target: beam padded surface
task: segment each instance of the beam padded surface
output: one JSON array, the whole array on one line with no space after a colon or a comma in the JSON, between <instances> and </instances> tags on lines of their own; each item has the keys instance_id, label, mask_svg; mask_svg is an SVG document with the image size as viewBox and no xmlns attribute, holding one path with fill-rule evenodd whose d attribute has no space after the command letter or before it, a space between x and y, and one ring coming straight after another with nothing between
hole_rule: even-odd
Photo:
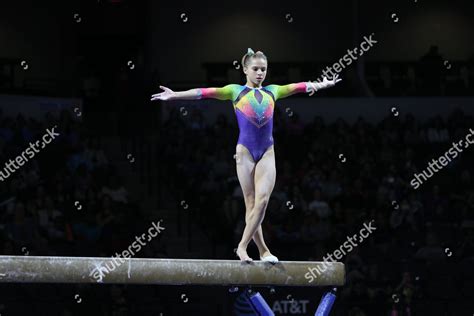
<instances>
[{"instance_id":1,"label":"beam padded surface","mask_svg":"<svg viewBox=\"0 0 474 316\"><path fill-rule=\"evenodd\" d=\"M250 264L236 260L166 259L86 257L4 256L0 256L0 282L41 283L100 283L133 284L194 285L263 285L286 286L340 286L344 284L345 274L344 264L340 263L306 262L282 261L275 264L259 261L254 261ZM310 268L313 271L323 271L309 283Z\"/></svg>"}]
</instances>

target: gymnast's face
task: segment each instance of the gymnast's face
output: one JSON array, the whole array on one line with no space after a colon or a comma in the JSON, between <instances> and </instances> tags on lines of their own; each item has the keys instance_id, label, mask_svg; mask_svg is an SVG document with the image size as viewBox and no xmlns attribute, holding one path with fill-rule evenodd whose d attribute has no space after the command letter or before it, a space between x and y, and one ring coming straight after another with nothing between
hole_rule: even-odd
<instances>
[{"instance_id":1,"label":"gymnast's face","mask_svg":"<svg viewBox=\"0 0 474 316\"><path fill-rule=\"evenodd\" d=\"M244 68L244 72L247 76L248 80L258 86L262 84L266 76L267 70L267 62L265 59L261 58L251 58L247 67Z\"/></svg>"}]
</instances>

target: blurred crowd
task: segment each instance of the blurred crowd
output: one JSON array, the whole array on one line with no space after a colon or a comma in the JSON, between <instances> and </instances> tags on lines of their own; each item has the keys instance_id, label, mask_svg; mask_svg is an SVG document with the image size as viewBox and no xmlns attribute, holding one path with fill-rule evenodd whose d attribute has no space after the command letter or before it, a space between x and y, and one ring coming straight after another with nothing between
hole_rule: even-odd
<instances>
[{"instance_id":1,"label":"blurred crowd","mask_svg":"<svg viewBox=\"0 0 474 316\"><path fill-rule=\"evenodd\" d=\"M350 124L341 118L329 123L317 116L310 124L303 124L296 113L288 118L276 107L274 131L277 179L262 226L266 242L272 252L282 260L321 261L336 250L351 236L359 233L365 223L372 222L376 230L340 259L346 266L346 284L339 292L334 315L443 315L444 311L464 311L474 292L472 266L474 259L474 190L471 164L473 152L469 147L416 190L409 184L415 173L420 173L432 159L440 156L474 127L474 118L458 110L443 118L438 116L422 122L409 115L402 117L390 116L374 125L361 118ZM51 127L57 125L60 136L0 184L0 251L2 255L112 256L111 250L119 251L126 248L135 235L148 225L138 203L122 183L120 172L104 151L100 138L91 135L65 111L56 116L49 112L41 122L20 115L15 118L0 116L0 162L5 163L19 155ZM163 208L175 207L184 199L194 210L198 222L216 246L223 246L229 251L217 254L219 259L236 259L232 250L237 246L244 228L244 201L237 175L234 157L238 128L219 115L216 122L208 123L198 109L183 118L177 109L159 130L160 166ZM141 294L139 288L125 292L127 286L113 286L95 298L103 315L128 315L134 307L126 301ZM18 291L18 302L8 301L4 305L27 311L42 305L21 304L24 294L34 296L33 287L1 287L0 292ZM146 247L138 257L161 257L153 247ZM50 286L50 293L57 298L65 295L59 287ZM256 247L251 243L248 253L256 259ZM72 315L65 307L61 315Z\"/></svg>"},{"instance_id":2,"label":"blurred crowd","mask_svg":"<svg viewBox=\"0 0 474 316\"><path fill-rule=\"evenodd\" d=\"M366 79L368 84L375 95L380 96L467 96L472 95L474 84L474 53L466 61L450 62L440 53L438 45L431 45L428 51L421 56L417 61L411 62L366 62Z\"/></svg>"},{"instance_id":3,"label":"blurred crowd","mask_svg":"<svg viewBox=\"0 0 474 316\"><path fill-rule=\"evenodd\" d=\"M4 164L18 156L33 142L39 141L47 129L57 125L56 132L60 134L51 144L44 147L31 159L12 173L10 177L0 182L0 253L4 255L35 256L57 256L110 257L126 248L138 233L142 233L149 224L141 214L139 205L121 182L120 172L105 153L100 138L87 133L81 122L73 120L68 112L64 111L57 115L49 113L40 121L19 115L15 118L5 117L0 113L0 171L4 168ZM24 304L24 299L36 297L35 292L30 286L5 285L0 286L1 297L0 312L12 315L16 312L25 315L31 312L48 307L48 302L40 302L30 299L30 304ZM127 315L127 305L123 301L121 286L114 286L102 297L97 297L96 303L105 303L101 308L105 315ZM42 295L50 297L57 305L61 300L67 304L74 295L57 287L44 285ZM156 251L151 247L145 247L137 257L156 257ZM71 315L66 307L61 315ZM9 301L14 296L17 301ZM50 316L55 313L50 309Z\"/></svg>"},{"instance_id":4,"label":"blurred crowd","mask_svg":"<svg viewBox=\"0 0 474 316\"><path fill-rule=\"evenodd\" d=\"M323 257L337 249L351 236L358 233L365 223L374 222L375 232L340 260L346 264L347 283L342 290L336 315L435 315L462 309L474 293L472 265L474 261L474 190L471 164L474 152L470 147L416 190L409 184L415 173L421 173L431 160L443 154L452 146L452 142L462 139L474 125L473 117L458 110L443 118L438 116L422 122L409 114L404 117L389 116L375 125L361 118L350 124L341 119L328 123L318 116L309 124L303 124L296 113L289 118L276 107L274 132L277 179L262 226L265 239L272 253L284 260L322 261ZM170 206L183 199L196 206L201 226L212 235L215 243L228 245L228 258L235 259L232 251L240 240L245 225L244 218L245 207L233 157L239 130L222 115L213 123L207 123L202 112L197 109L185 118L174 109L160 132L164 141L160 145L164 157L163 180ZM258 253L252 242L249 247L249 255L255 259Z\"/></svg>"}]
</instances>

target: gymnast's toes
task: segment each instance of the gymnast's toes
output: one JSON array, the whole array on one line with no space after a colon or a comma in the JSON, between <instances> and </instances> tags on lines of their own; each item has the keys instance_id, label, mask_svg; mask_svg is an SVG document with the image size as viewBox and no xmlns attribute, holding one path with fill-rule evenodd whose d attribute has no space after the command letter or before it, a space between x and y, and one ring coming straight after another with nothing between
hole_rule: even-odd
<instances>
[{"instance_id":1,"label":"gymnast's toes","mask_svg":"<svg viewBox=\"0 0 474 316\"><path fill-rule=\"evenodd\" d=\"M278 258L276 256L270 255L266 255L268 256L264 256L260 258L262 262L263 261L266 262L275 263L279 262Z\"/></svg>"}]
</instances>

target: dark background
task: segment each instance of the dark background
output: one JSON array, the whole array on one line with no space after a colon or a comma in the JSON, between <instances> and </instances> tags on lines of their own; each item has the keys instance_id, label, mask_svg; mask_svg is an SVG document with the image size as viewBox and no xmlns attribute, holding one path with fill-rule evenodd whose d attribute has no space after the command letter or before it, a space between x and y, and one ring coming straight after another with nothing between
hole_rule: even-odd
<instances>
[{"instance_id":1,"label":"dark background","mask_svg":"<svg viewBox=\"0 0 474 316\"><path fill-rule=\"evenodd\" d=\"M313 95L295 95L276 103L274 135L278 179L262 226L267 243L279 260L320 261L363 227L363 223L374 220L377 230L340 261L346 264L347 282L340 289L331 315L473 315L473 293L474 231L473 150L469 148L415 191L409 184L415 173L421 173L432 159L441 156L474 127L474 5L472 1L316 1L277 3L203 3L115 0L53 2L32 0L0 3L0 169L56 124L61 136L0 184L0 255L14 255L110 257L126 248L154 222L163 219L164 230L134 257L162 258L237 259L234 253L244 228L244 205L233 158L238 132L231 102L217 100L150 102L150 95L159 92L159 84L177 91L246 82L241 68L235 68L249 47L265 52L270 68L264 85L313 80L371 34L378 43L340 74L342 83ZM252 315L241 293L225 286L194 286L14 284L1 283L0 288L0 315L213 315ZM326 288L257 288L277 315L313 315ZM255 260L259 253L252 242L248 252ZM298 303L290 309L291 296Z\"/></svg>"}]
</instances>

